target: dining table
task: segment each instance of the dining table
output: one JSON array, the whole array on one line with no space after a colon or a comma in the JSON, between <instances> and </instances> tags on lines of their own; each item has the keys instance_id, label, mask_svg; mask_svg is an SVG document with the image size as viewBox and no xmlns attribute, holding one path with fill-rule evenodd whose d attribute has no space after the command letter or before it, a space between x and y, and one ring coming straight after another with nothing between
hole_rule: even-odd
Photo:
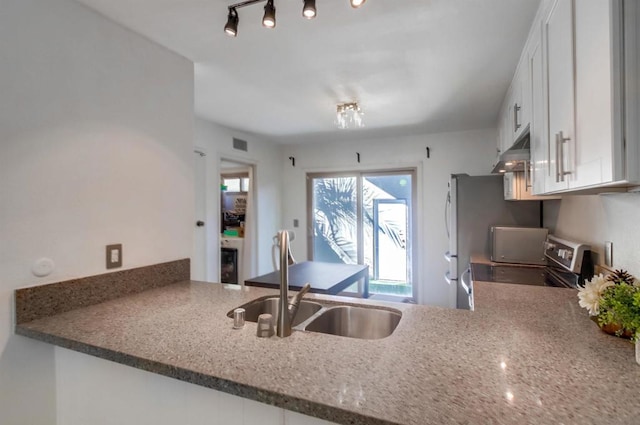
<instances>
[{"instance_id":1,"label":"dining table","mask_svg":"<svg viewBox=\"0 0 640 425\"><path fill-rule=\"evenodd\" d=\"M364 298L369 298L369 274L368 265L336 263L313 261L306 261L290 265L288 271L289 288L293 290L300 290L306 283L310 283L311 287L310 292L333 295L337 295L355 283L362 283L358 290L358 294ZM245 280L245 285L270 288L279 288L280 282L280 270Z\"/></svg>"}]
</instances>

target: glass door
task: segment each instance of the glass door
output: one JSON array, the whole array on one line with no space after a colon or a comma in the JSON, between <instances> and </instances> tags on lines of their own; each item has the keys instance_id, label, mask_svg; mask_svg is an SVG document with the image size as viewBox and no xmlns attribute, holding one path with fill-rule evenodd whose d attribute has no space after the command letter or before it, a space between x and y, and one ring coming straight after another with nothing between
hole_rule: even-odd
<instances>
[{"instance_id":1,"label":"glass door","mask_svg":"<svg viewBox=\"0 0 640 425\"><path fill-rule=\"evenodd\" d=\"M336 174L326 173L308 174L310 239L309 248L311 260L317 261L338 262L349 264L365 264L369 266L370 280L369 290L371 294L393 295L403 297L414 297L412 262L412 223L414 200L415 170L397 170L381 172L356 172Z\"/></svg>"},{"instance_id":2,"label":"glass door","mask_svg":"<svg viewBox=\"0 0 640 425\"><path fill-rule=\"evenodd\" d=\"M312 257L313 261L334 262L348 264L359 264L357 244L359 229L357 178L353 176L338 176L328 177L318 176L312 178L312 220L313 226L312 241Z\"/></svg>"}]
</instances>

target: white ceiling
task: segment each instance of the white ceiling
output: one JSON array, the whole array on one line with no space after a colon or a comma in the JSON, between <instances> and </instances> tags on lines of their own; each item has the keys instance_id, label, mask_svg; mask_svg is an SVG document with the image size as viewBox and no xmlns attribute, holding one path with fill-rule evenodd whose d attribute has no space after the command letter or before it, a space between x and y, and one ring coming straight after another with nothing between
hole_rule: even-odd
<instances>
[{"instance_id":1,"label":"white ceiling","mask_svg":"<svg viewBox=\"0 0 640 425\"><path fill-rule=\"evenodd\" d=\"M195 109L199 116L229 127L260 134L285 143L335 137L338 131L334 125L336 103L357 100L365 112L365 129L350 134L435 132L493 127L535 13L540 0L369 0L361 9L351 9L348 0L317 0L318 17L311 21L301 18L302 0L276 0L277 26L273 31L261 27L263 3L239 9L240 22L237 39L223 33L229 0L78 0L108 17L195 62Z\"/></svg>"}]
</instances>

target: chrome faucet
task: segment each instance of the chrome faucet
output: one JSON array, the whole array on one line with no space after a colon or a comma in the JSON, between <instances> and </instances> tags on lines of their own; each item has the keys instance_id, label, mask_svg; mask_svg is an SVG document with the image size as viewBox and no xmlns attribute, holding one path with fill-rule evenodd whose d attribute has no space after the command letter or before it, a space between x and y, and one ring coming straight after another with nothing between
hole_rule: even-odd
<instances>
[{"instance_id":1,"label":"chrome faucet","mask_svg":"<svg viewBox=\"0 0 640 425\"><path fill-rule=\"evenodd\" d=\"M298 293L289 300L288 293L288 272L290 251L289 246L289 233L285 230L278 231L278 243L280 250L280 294L277 327L277 337L284 337L290 336L292 332L292 324L296 316L299 304L303 297L310 289L310 284L306 283Z\"/></svg>"}]
</instances>

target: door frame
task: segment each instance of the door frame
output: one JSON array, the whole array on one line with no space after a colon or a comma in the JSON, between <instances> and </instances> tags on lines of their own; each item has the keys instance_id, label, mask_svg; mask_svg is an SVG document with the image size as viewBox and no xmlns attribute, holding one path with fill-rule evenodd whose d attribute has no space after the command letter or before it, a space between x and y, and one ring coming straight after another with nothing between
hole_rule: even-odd
<instances>
[{"instance_id":1,"label":"door frame","mask_svg":"<svg viewBox=\"0 0 640 425\"><path fill-rule=\"evenodd\" d=\"M224 161L236 163L243 168L252 169L249 173L251 177L250 183L251 187L248 196L250 196L254 214L252 225L248 227L249 231L245 231L244 241L249 241L252 248L250 261L249 265L243 264L243 269L248 271L246 278L252 277L247 275L254 274L257 269L258 259L258 230L259 222L258 218L257 189L257 161L247 158L243 158L219 152L217 160L217 172L215 178L218 183L222 174L234 174L237 170L233 170L228 173L223 172L221 164ZM220 267L221 257L221 245L222 231L221 227L222 219L222 209L219 183L215 186L214 209L216 218L215 235L216 254L215 259L217 266L217 281L221 281L221 271ZM244 282L239 284L243 286Z\"/></svg>"},{"instance_id":2,"label":"door frame","mask_svg":"<svg viewBox=\"0 0 640 425\"><path fill-rule=\"evenodd\" d=\"M194 146L193 150L194 194L194 226L192 246L191 275L196 279L206 280L208 276L210 251L208 247L209 236L206 225L208 220L207 213L207 194L208 190L207 181L207 150L199 146ZM201 221L205 222L203 227L196 224ZM201 166L202 175L199 175L198 170ZM203 211L198 211L198 206L202 207ZM202 233L201 237L196 233ZM202 181L198 180L202 177Z\"/></svg>"},{"instance_id":3,"label":"door frame","mask_svg":"<svg viewBox=\"0 0 640 425\"><path fill-rule=\"evenodd\" d=\"M358 247L364 246L364 235L362 223L362 185L363 177L372 175L377 176L404 174L412 175L410 219L408 225L409 229L407 233L408 238L407 249L410 253L411 266L407 268L408 277L412 285L412 301L419 302L419 263L417 255L417 248L419 244L419 239L418 205L422 203L418 189L419 181L422 177L420 164L405 165L395 167L379 167L368 169L354 169L334 171L309 170L305 173L306 182L307 246L308 258L312 260L314 252L313 243L314 226L313 203L313 178L324 177L328 178L345 177L356 177L357 183L357 222ZM364 253L362 249L358 248L358 264L364 264Z\"/></svg>"}]
</instances>

